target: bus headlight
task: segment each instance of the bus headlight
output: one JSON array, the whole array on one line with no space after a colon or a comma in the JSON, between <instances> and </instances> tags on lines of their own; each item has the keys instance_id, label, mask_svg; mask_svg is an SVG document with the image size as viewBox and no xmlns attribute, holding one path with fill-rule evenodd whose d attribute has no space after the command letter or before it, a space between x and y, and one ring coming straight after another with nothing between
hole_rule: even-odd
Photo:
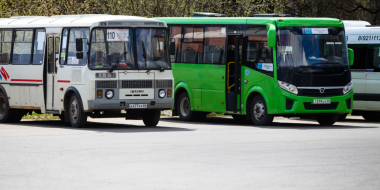
<instances>
[{"instance_id":1,"label":"bus headlight","mask_svg":"<svg viewBox=\"0 0 380 190\"><path fill-rule=\"evenodd\" d=\"M296 86L293 85L282 81L278 81L279 86L283 89L294 94L298 94L298 90Z\"/></svg>"},{"instance_id":2,"label":"bus headlight","mask_svg":"<svg viewBox=\"0 0 380 190\"><path fill-rule=\"evenodd\" d=\"M164 98L166 95L166 94L165 90L161 89L160 91L159 89L159 94L158 94L160 98Z\"/></svg>"},{"instance_id":3,"label":"bus headlight","mask_svg":"<svg viewBox=\"0 0 380 190\"><path fill-rule=\"evenodd\" d=\"M346 85L345 86L343 89L343 94L347 94L348 92L352 90L353 86L353 82L352 81Z\"/></svg>"},{"instance_id":4,"label":"bus headlight","mask_svg":"<svg viewBox=\"0 0 380 190\"><path fill-rule=\"evenodd\" d=\"M113 98L114 94L112 90L108 90L107 92L106 90L106 97L109 99Z\"/></svg>"}]
</instances>

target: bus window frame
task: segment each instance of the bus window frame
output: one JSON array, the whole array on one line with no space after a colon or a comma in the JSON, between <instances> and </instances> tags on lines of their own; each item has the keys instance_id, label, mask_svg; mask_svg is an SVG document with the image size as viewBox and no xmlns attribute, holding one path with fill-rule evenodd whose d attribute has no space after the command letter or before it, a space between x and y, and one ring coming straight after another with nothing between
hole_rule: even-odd
<instances>
[{"instance_id":1,"label":"bus window frame","mask_svg":"<svg viewBox=\"0 0 380 190\"><path fill-rule=\"evenodd\" d=\"M0 43L11 43L11 47L10 47L11 49L8 61L7 63L0 63L0 65L7 65L12 64L12 60L10 59L12 59L13 49L13 43L14 29L12 28L1 28L0 30L6 31L5 30L11 31L12 35L11 37L11 41L10 42L0 41Z\"/></svg>"},{"instance_id":2,"label":"bus window frame","mask_svg":"<svg viewBox=\"0 0 380 190\"><path fill-rule=\"evenodd\" d=\"M64 32L63 34L64 29L68 29L67 33L68 32L66 44L65 59L64 63L59 65L66 66L84 66L89 65L89 60L88 56L90 49L90 44L88 43L89 39L87 39L88 52L87 53L87 59L86 63L81 65L82 64L67 64L68 56L69 45L70 35L71 29L89 29L89 37L91 40L91 31L90 27L63 27L61 31L61 39L60 50L59 54L61 55L62 51L63 38ZM60 58L59 59L60 61Z\"/></svg>"},{"instance_id":3,"label":"bus window frame","mask_svg":"<svg viewBox=\"0 0 380 190\"><path fill-rule=\"evenodd\" d=\"M35 28L13 28L12 31L13 29L12 35L12 39L11 44L12 42L11 48L10 63L8 64L17 65L28 65L32 64L33 66L32 59L34 51L34 42L35 32ZM25 31L32 31L32 41L30 42L16 42L19 43L31 43L31 47L29 59L29 63L23 64L14 64L13 59L14 47L16 35L16 31L24 31L24 35L25 35ZM37 65L36 63L35 65Z\"/></svg>"}]
</instances>

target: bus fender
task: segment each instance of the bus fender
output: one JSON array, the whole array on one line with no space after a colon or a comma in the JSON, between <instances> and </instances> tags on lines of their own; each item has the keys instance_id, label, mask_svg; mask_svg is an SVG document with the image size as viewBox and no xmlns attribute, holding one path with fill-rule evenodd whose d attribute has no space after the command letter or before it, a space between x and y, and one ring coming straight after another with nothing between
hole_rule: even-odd
<instances>
[{"instance_id":1,"label":"bus fender","mask_svg":"<svg viewBox=\"0 0 380 190\"><path fill-rule=\"evenodd\" d=\"M246 106L244 106L246 107L242 110L244 115L245 114L249 111L246 110L250 108L248 107L251 102L250 102L254 96L252 96L250 95L256 94L260 94L264 99L267 106L268 107L270 105L268 96L264 90L259 86L253 86L255 87L251 87L246 94L245 99L244 101ZM267 110L269 110L268 108Z\"/></svg>"},{"instance_id":2,"label":"bus fender","mask_svg":"<svg viewBox=\"0 0 380 190\"><path fill-rule=\"evenodd\" d=\"M194 108L193 103L193 97L191 89L185 82L181 82L179 83L175 86L174 97L174 98L177 97L177 93L181 88L185 89L188 94L190 101L191 110L195 109ZM174 103L174 107L175 109L175 105ZM180 95L179 93L178 96Z\"/></svg>"},{"instance_id":3,"label":"bus fender","mask_svg":"<svg viewBox=\"0 0 380 190\"><path fill-rule=\"evenodd\" d=\"M71 87L67 88L65 92L63 104L65 109L66 102L67 103L69 103L70 99L72 93L75 93L76 94L78 98L79 104L81 106L82 110L84 110L83 108L83 104L79 91L74 87Z\"/></svg>"}]
</instances>

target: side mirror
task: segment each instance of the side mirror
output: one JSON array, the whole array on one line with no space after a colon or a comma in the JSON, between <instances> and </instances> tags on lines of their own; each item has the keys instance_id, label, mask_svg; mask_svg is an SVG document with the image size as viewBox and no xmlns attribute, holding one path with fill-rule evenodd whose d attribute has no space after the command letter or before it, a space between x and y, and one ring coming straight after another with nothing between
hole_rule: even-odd
<instances>
[{"instance_id":1,"label":"side mirror","mask_svg":"<svg viewBox=\"0 0 380 190\"><path fill-rule=\"evenodd\" d=\"M76 52L76 58L79 59L83 59L84 55L83 57L83 52Z\"/></svg>"},{"instance_id":2,"label":"side mirror","mask_svg":"<svg viewBox=\"0 0 380 190\"><path fill-rule=\"evenodd\" d=\"M350 48L348 48L348 53L349 65L352 66L354 62L354 50Z\"/></svg>"},{"instance_id":3,"label":"side mirror","mask_svg":"<svg viewBox=\"0 0 380 190\"><path fill-rule=\"evenodd\" d=\"M276 45L276 27L272 24L268 24L267 27L268 32L267 35L268 46L274 48Z\"/></svg>"},{"instance_id":4,"label":"side mirror","mask_svg":"<svg viewBox=\"0 0 380 190\"><path fill-rule=\"evenodd\" d=\"M83 39L81 38L76 38L76 51L83 51Z\"/></svg>"},{"instance_id":5,"label":"side mirror","mask_svg":"<svg viewBox=\"0 0 380 190\"><path fill-rule=\"evenodd\" d=\"M170 55L175 55L175 42L170 42Z\"/></svg>"}]
</instances>

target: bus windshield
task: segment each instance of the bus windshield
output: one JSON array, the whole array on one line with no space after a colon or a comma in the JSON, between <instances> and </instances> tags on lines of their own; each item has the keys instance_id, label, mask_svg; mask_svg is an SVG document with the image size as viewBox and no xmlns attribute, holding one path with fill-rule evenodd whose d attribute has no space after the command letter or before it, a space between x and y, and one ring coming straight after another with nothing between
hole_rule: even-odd
<instances>
[{"instance_id":1,"label":"bus windshield","mask_svg":"<svg viewBox=\"0 0 380 190\"><path fill-rule=\"evenodd\" d=\"M344 38L345 38L343 27L280 27L277 33L277 61L278 69L285 70L299 74L308 75L322 75L341 74L349 70L347 51Z\"/></svg>"},{"instance_id":2,"label":"bus windshield","mask_svg":"<svg viewBox=\"0 0 380 190\"><path fill-rule=\"evenodd\" d=\"M136 37L137 47L135 50L134 45L134 31L130 28L97 28L92 31L90 58L90 69L110 69L114 70L135 69L169 69L170 67L168 60L167 52L165 44L165 29L158 28L156 29L145 28L141 29L136 29ZM135 52L137 50L137 55L138 65L135 61Z\"/></svg>"}]
</instances>

